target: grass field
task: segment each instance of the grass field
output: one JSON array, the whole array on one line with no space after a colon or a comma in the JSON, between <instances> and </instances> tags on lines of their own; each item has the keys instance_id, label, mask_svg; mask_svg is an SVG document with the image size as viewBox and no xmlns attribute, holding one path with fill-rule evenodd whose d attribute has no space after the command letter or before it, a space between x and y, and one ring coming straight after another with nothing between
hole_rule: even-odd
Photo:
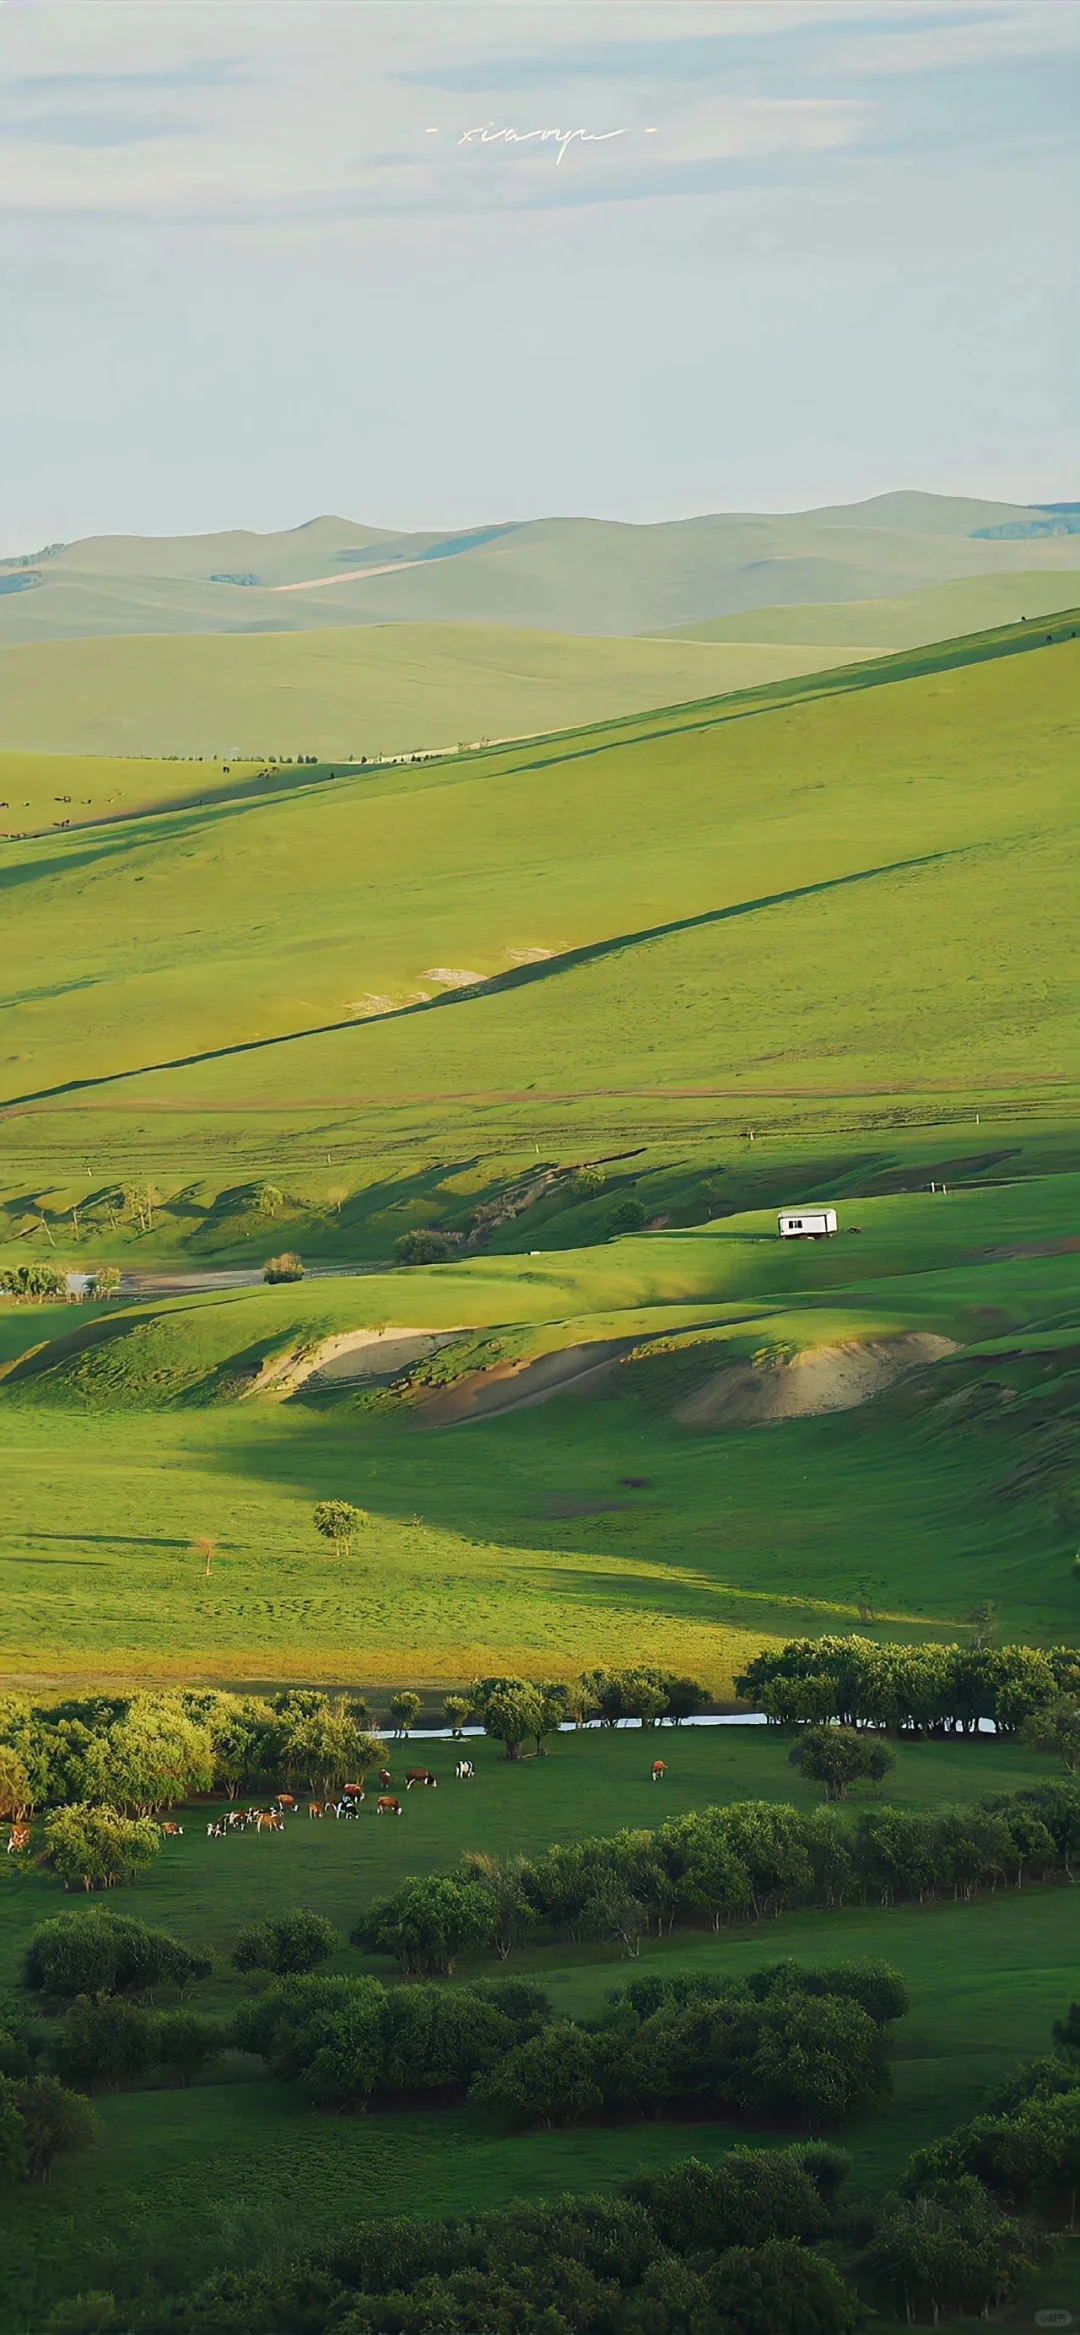
<instances>
[{"instance_id":1,"label":"grass field","mask_svg":"<svg viewBox=\"0 0 1080 2335\"><path fill-rule=\"evenodd\" d=\"M42 642L0 649L0 792L12 793L4 765L13 755L242 757L317 754L322 760L454 748L459 741L519 736L617 717L650 706L745 688L847 660L837 647L588 637L492 625L386 623L284 633L161 635Z\"/></svg>"},{"instance_id":2,"label":"grass field","mask_svg":"<svg viewBox=\"0 0 1080 2335\"><path fill-rule=\"evenodd\" d=\"M312 2114L299 2089L256 2080L252 2063L232 2059L188 2092L141 2090L102 2100L103 2146L94 2156L58 2169L48 2192L0 2204L8 2308L44 2306L57 2291L135 2283L144 2265L177 2283L227 2254L328 2236L360 2212L461 2211L555 2190L601 2187L689 2152L713 2158L746 2134L717 2124L621 2124L507 2138L473 2110L413 2112L344 2120ZM304 1902L348 1929L369 1899L405 1873L450 1863L464 1845L530 1849L623 1824L651 1824L688 1807L750 1795L810 1804L814 1795L788 1763L786 1733L736 1728L664 1736L669 1772L661 1793L647 1780L651 1751L639 1732L558 1738L544 1763L511 1768L487 1742L475 1746L476 1785L454 1785L452 1745L423 1746L444 1788L408 1798L401 1824L314 1827L298 1818L283 1838L207 1841L197 1812L126 1906L226 1955L239 1925L285 1903ZM740 1971L789 1954L813 1964L883 1954L907 1977L914 2004L898 2035L895 2101L852 2134L857 2185L875 2195L895 2180L911 2148L969 2112L1019 2057L1041 2050L1075 1980L1075 1911L1068 1891L1035 1889L968 1906L798 1915L723 1937L690 1933L644 1944L640 1966ZM969 1799L1044 1772L1025 1752L985 1742L903 1748L884 1796L910 1804ZM561 2014L592 2017L628 1967L606 1946L523 1948L506 1968L538 1976ZM6 1983L12 1982L29 1928L56 1904L55 1883L0 1874ZM245 1987L225 1966L198 1994L201 2006L223 2016ZM336 1968L380 1967L344 1947Z\"/></svg>"},{"instance_id":3,"label":"grass field","mask_svg":"<svg viewBox=\"0 0 1080 2335\"><path fill-rule=\"evenodd\" d=\"M1076 604L1080 597L1080 571L1030 571L1004 575L971 576L923 586L891 598L755 609L716 617L707 622L678 628L669 637L707 641L801 643L819 647L858 645L871 652L918 646L984 627L1030 619Z\"/></svg>"}]
</instances>

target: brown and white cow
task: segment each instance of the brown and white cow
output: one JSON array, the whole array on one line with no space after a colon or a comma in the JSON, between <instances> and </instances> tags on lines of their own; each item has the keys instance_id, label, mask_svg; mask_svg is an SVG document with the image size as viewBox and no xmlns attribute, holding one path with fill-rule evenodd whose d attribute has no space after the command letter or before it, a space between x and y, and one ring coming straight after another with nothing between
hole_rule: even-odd
<instances>
[{"instance_id":1,"label":"brown and white cow","mask_svg":"<svg viewBox=\"0 0 1080 2335\"><path fill-rule=\"evenodd\" d=\"M163 1821L159 1828L163 1837L183 1837L183 1827L172 1821Z\"/></svg>"},{"instance_id":2,"label":"brown and white cow","mask_svg":"<svg viewBox=\"0 0 1080 2335\"><path fill-rule=\"evenodd\" d=\"M425 1768L408 1769L406 1775L406 1791L410 1790L414 1784L437 1788L437 1779L433 1772Z\"/></svg>"},{"instance_id":3,"label":"brown and white cow","mask_svg":"<svg viewBox=\"0 0 1080 2335\"><path fill-rule=\"evenodd\" d=\"M255 1826L258 1833L266 1830L283 1833L285 1829L283 1816L276 1810L264 1810L257 1813L255 1821Z\"/></svg>"},{"instance_id":4,"label":"brown and white cow","mask_svg":"<svg viewBox=\"0 0 1080 2335\"><path fill-rule=\"evenodd\" d=\"M346 1800L354 1800L358 1802L363 1802L365 1798L365 1789L363 1783L347 1783L342 1786L341 1797Z\"/></svg>"},{"instance_id":5,"label":"brown and white cow","mask_svg":"<svg viewBox=\"0 0 1080 2335\"><path fill-rule=\"evenodd\" d=\"M309 1819L322 1819L326 1811L326 1804L316 1801L310 1801L308 1809Z\"/></svg>"},{"instance_id":6,"label":"brown and white cow","mask_svg":"<svg viewBox=\"0 0 1080 2335\"><path fill-rule=\"evenodd\" d=\"M391 1785L393 1781L392 1772L388 1769L383 1769L379 1771L379 1783L384 1789L388 1789Z\"/></svg>"},{"instance_id":7,"label":"brown and white cow","mask_svg":"<svg viewBox=\"0 0 1080 2335\"><path fill-rule=\"evenodd\" d=\"M296 1811L297 1803L295 1796L288 1793L278 1793L276 1797L276 1807L280 1813L291 1813Z\"/></svg>"},{"instance_id":8,"label":"brown and white cow","mask_svg":"<svg viewBox=\"0 0 1080 2335\"><path fill-rule=\"evenodd\" d=\"M376 1814L393 1813L400 1816L402 1812L400 1799L391 1795L381 1795L377 1798L376 1807Z\"/></svg>"},{"instance_id":9,"label":"brown and white cow","mask_svg":"<svg viewBox=\"0 0 1080 2335\"><path fill-rule=\"evenodd\" d=\"M666 1764L664 1760L658 1759L652 1763L652 1779L654 1783L662 1781L666 1772Z\"/></svg>"},{"instance_id":10,"label":"brown and white cow","mask_svg":"<svg viewBox=\"0 0 1080 2335\"><path fill-rule=\"evenodd\" d=\"M20 1822L12 1822L7 1848L9 1854L25 1850L30 1847L32 1836L32 1828L28 1823Z\"/></svg>"}]
</instances>

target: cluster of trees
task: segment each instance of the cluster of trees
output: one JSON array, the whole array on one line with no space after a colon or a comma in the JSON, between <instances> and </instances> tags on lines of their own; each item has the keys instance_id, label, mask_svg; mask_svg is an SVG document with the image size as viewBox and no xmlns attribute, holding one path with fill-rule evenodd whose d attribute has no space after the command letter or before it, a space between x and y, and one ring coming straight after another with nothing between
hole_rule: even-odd
<instances>
[{"instance_id":1,"label":"cluster of trees","mask_svg":"<svg viewBox=\"0 0 1080 2335\"><path fill-rule=\"evenodd\" d=\"M987 1796L979 1805L919 1811L885 1805L866 1807L853 1826L827 1805L806 1815L785 1804L747 1801L679 1816L653 1831L642 1829L555 1846L533 1858L471 1853L456 1872L410 1879L371 1906L353 1938L368 1950L393 1954L408 1975L446 1975L460 1952L489 1949L504 1957L530 1929L558 1938L615 1940L634 1956L643 1934L685 1924L756 1920L799 1906L932 1900L940 1890L959 1898L1032 1879L1074 1878L1074 1860L1080 1861L1080 1787L1057 1780L1009 1794Z\"/></svg>"},{"instance_id":2,"label":"cluster of trees","mask_svg":"<svg viewBox=\"0 0 1080 2335\"><path fill-rule=\"evenodd\" d=\"M537 1754L542 1756L545 1737L569 1721L579 1726L595 1720L612 1729L624 1720L637 1720L647 1729L665 1720L674 1726L703 1708L709 1699L707 1690L694 1679L653 1667L641 1666L618 1670L592 1669L573 1682L530 1682L514 1676L477 1679L467 1696L447 1697L444 1707L448 1723L456 1728L474 1720L482 1724L487 1734L504 1743L508 1759L520 1758L525 1742L532 1740Z\"/></svg>"},{"instance_id":3,"label":"cluster of trees","mask_svg":"<svg viewBox=\"0 0 1080 2335\"><path fill-rule=\"evenodd\" d=\"M217 1790L231 1797L258 1790L281 1778L324 1795L338 1783L357 1780L386 1757L386 1746L371 1729L370 1714L361 1697L332 1697L315 1690L293 1690L266 1698L192 1689L179 1695L96 1696L42 1708L17 1695L0 1695L0 1814L24 1820L37 1810L75 1805L113 1809L126 1818L147 1818L196 1794Z\"/></svg>"},{"instance_id":4,"label":"cluster of trees","mask_svg":"<svg viewBox=\"0 0 1080 2335\"><path fill-rule=\"evenodd\" d=\"M811 1974L784 1962L744 1980L652 1981L645 1988L612 1992L602 2019L592 2025L553 2019L547 1997L535 1986L506 1980L450 1990L425 1982L388 1989L372 1978L289 1977L241 2009L234 2022L233 2039L243 2049L260 2054L279 2078L304 2080L319 2105L356 2109L389 2096L467 2097L521 2125L567 2126L595 2113L656 2114L684 2109L761 2118L818 2131L880 2101L889 2091L887 2025L908 2007L903 1983L887 1966L873 1963Z\"/></svg>"},{"instance_id":5,"label":"cluster of trees","mask_svg":"<svg viewBox=\"0 0 1080 2335\"><path fill-rule=\"evenodd\" d=\"M354 2335L473 2335L477 2328L512 2330L522 2335L681 2335L851 2335L856 2316L855 2294L822 2249L841 2219L838 2195L848 2164L841 2151L809 2146L767 2152L734 2150L716 2167L689 2160L664 2174L628 2182L614 2197L566 2196L551 2203L526 2203L449 2222L387 2220L362 2223L319 2259L220 2274L189 2298L183 2325L195 2335L274 2335L285 2325L302 2325L316 2335L334 2326ZM174 2322L152 2311L138 2327L153 2335Z\"/></svg>"},{"instance_id":6,"label":"cluster of trees","mask_svg":"<svg viewBox=\"0 0 1080 2335\"><path fill-rule=\"evenodd\" d=\"M855 1636L824 1636L818 1639L799 1639L755 1656L735 1682L737 1693L774 1721L893 1729L934 1736L975 1733L981 1720L992 1722L1001 1734L1018 1734L1039 1714L1064 1701L1072 1709L1080 1699L1080 1651L1067 1645L1043 1650L1021 1646L881 1644Z\"/></svg>"}]
</instances>

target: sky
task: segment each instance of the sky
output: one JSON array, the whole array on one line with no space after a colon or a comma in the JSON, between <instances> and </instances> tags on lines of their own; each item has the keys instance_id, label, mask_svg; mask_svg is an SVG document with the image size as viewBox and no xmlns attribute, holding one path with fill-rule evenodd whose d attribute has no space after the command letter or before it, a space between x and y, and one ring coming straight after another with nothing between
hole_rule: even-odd
<instances>
[{"instance_id":1,"label":"sky","mask_svg":"<svg viewBox=\"0 0 1080 2335\"><path fill-rule=\"evenodd\" d=\"M905 487L1026 502L1080 497L1077 340L1080 0L544 0L542 5L415 0L183 0L0 1L0 553L101 532L184 533L236 526L275 530L330 511L386 528L440 528L563 512L650 522L717 510L806 508Z\"/></svg>"}]
</instances>

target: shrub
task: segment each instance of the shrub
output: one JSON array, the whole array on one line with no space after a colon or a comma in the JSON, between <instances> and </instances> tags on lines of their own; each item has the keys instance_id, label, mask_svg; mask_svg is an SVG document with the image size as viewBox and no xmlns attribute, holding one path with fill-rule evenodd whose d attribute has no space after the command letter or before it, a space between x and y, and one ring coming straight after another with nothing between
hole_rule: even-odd
<instances>
[{"instance_id":1,"label":"shrub","mask_svg":"<svg viewBox=\"0 0 1080 2335\"><path fill-rule=\"evenodd\" d=\"M633 1197L628 1197L614 1208L609 1219L609 1229L614 1234L626 1234L640 1230L647 1221L647 1211L641 1202Z\"/></svg>"},{"instance_id":2,"label":"shrub","mask_svg":"<svg viewBox=\"0 0 1080 2335\"><path fill-rule=\"evenodd\" d=\"M133 1883L138 1871L151 1863L160 1851L161 1837L157 1827L147 1819L126 1819L116 1808L75 1803L59 1809L46 1823L46 1837L50 1862L68 1888L79 1885L85 1890Z\"/></svg>"},{"instance_id":3,"label":"shrub","mask_svg":"<svg viewBox=\"0 0 1080 2335\"><path fill-rule=\"evenodd\" d=\"M262 1278L265 1283L272 1284L294 1283L302 1280L304 1276L304 1267L301 1258L295 1252L284 1252L267 1260L263 1268Z\"/></svg>"},{"instance_id":4,"label":"shrub","mask_svg":"<svg viewBox=\"0 0 1080 2335\"><path fill-rule=\"evenodd\" d=\"M280 1976L311 1971L332 1955L339 1941L335 1926L318 1913L296 1909L257 1925L251 1925L239 1934L231 1956L234 1965L240 1972L263 1967Z\"/></svg>"},{"instance_id":5,"label":"shrub","mask_svg":"<svg viewBox=\"0 0 1080 2335\"><path fill-rule=\"evenodd\" d=\"M47 1262L35 1262L0 1267L0 1289L6 1294L25 1301L39 1303L65 1297L67 1292L66 1276Z\"/></svg>"},{"instance_id":6,"label":"shrub","mask_svg":"<svg viewBox=\"0 0 1080 2335\"><path fill-rule=\"evenodd\" d=\"M497 2062L495 2066L475 2080L470 2089L470 2101L506 2113L516 2124L553 2126L573 2123L604 2106L604 2094L598 2079L599 2040L569 2021L553 2022Z\"/></svg>"},{"instance_id":7,"label":"shrub","mask_svg":"<svg viewBox=\"0 0 1080 2335\"><path fill-rule=\"evenodd\" d=\"M166 1933L110 1911L96 1910L85 1913L62 1913L37 1927L24 1963L25 1982L31 1990L59 1997L112 1995L148 1991L161 1984L185 1986L210 1974L212 1958L196 1953Z\"/></svg>"},{"instance_id":8,"label":"shrub","mask_svg":"<svg viewBox=\"0 0 1080 2335\"><path fill-rule=\"evenodd\" d=\"M489 1890L475 1882L452 1875L432 1875L405 1881L393 1894L374 1903L351 1935L351 1942L368 1950L395 1955L406 1975L450 1975L459 1952L491 1943L496 1915Z\"/></svg>"},{"instance_id":9,"label":"shrub","mask_svg":"<svg viewBox=\"0 0 1080 2335\"><path fill-rule=\"evenodd\" d=\"M155 2021L153 2058L156 2065L174 2073L185 2089L206 2062L216 2057L224 2047L225 2037L219 2028L188 2010L159 2014Z\"/></svg>"},{"instance_id":10,"label":"shrub","mask_svg":"<svg viewBox=\"0 0 1080 2335\"><path fill-rule=\"evenodd\" d=\"M428 1266L446 1261L453 1252L453 1244L443 1236L434 1232L416 1229L401 1235L394 1243L394 1256L397 1264L403 1266Z\"/></svg>"}]
</instances>

